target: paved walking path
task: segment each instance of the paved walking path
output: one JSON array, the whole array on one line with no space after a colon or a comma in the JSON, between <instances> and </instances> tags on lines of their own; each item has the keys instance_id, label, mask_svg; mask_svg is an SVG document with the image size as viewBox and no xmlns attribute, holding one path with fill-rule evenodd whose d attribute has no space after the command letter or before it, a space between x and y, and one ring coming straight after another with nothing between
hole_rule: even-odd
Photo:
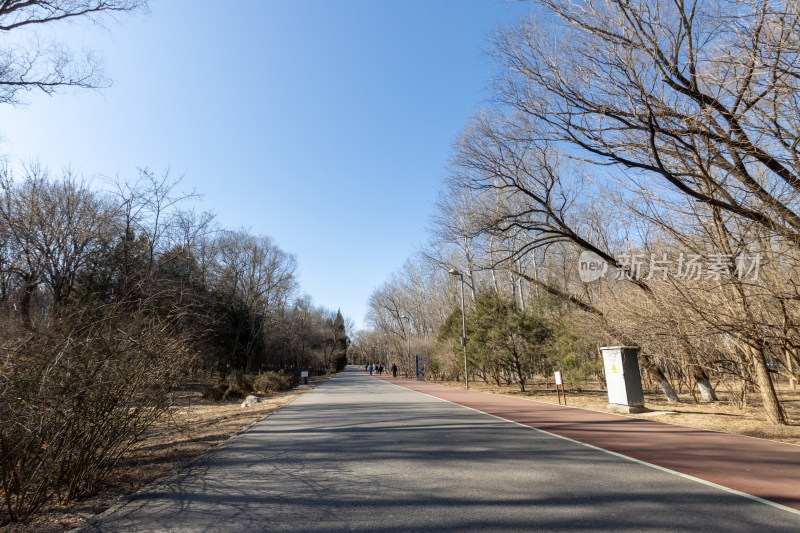
<instances>
[{"instance_id":1,"label":"paved walking path","mask_svg":"<svg viewBox=\"0 0 800 533\"><path fill-rule=\"evenodd\" d=\"M642 419L493 394L454 388L436 384L382 376L385 381L509 420L669 469L800 510L800 446L753 438L691 428Z\"/></svg>"},{"instance_id":2,"label":"paved walking path","mask_svg":"<svg viewBox=\"0 0 800 533\"><path fill-rule=\"evenodd\" d=\"M722 531L728 532L800 531L800 512L772 505L593 448L432 397L430 393L452 394L429 384L406 382L407 387L424 388L425 394L391 384L351 368L320 385L170 477L153 484L85 526L82 531L101 532L345 532L424 532L635 531ZM515 418L545 408L530 402L511 407L503 398L480 394L463 394L462 401ZM594 424L593 435L615 425ZM556 412L548 415L554 425L563 415Z\"/></svg>"}]
</instances>

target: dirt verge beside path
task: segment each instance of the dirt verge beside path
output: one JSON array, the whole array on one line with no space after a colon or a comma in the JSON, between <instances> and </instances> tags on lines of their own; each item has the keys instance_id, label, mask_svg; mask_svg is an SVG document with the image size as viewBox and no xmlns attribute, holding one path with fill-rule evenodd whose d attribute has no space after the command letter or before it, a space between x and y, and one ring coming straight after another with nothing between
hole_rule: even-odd
<instances>
[{"instance_id":1,"label":"dirt verge beside path","mask_svg":"<svg viewBox=\"0 0 800 533\"><path fill-rule=\"evenodd\" d=\"M55 503L27 521L16 524L8 523L0 526L0 533L52 533L70 530L95 515L104 511L124 498L150 483L173 472L187 462L208 451L294 400L304 392L332 376L315 376L310 379L310 387L300 386L288 392L260 397L259 403L247 408L240 407L241 401L219 403L201 399L202 387L198 386L178 395L175 408L170 411L168 416L151 428L139 443L119 464L100 491L79 501L62 506Z\"/></svg>"}]
</instances>

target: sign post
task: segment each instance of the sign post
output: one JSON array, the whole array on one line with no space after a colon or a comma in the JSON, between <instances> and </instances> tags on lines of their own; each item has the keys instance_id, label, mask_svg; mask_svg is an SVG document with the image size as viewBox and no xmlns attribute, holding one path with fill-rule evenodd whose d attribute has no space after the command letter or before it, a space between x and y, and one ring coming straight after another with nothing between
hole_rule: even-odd
<instances>
[{"instance_id":1,"label":"sign post","mask_svg":"<svg viewBox=\"0 0 800 533\"><path fill-rule=\"evenodd\" d=\"M563 392L564 400L564 405L567 406L566 393L563 384L562 374L559 370L554 372L555 377L555 381L558 398L559 405L561 405L561 395Z\"/></svg>"},{"instance_id":2,"label":"sign post","mask_svg":"<svg viewBox=\"0 0 800 533\"><path fill-rule=\"evenodd\" d=\"M425 381L424 355L418 353L415 357L416 367L416 379L419 381Z\"/></svg>"}]
</instances>

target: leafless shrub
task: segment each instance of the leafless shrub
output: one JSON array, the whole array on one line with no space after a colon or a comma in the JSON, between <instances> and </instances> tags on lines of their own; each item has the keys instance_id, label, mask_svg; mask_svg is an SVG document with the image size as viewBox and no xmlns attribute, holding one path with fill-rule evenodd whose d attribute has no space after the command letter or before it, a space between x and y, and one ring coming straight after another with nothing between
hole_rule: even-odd
<instances>
[{"instance_id":1,"label":"leafless shrub","mask_svg":"<svg viewBox=\"0 0 800 533\"><path fill-rule=\"evenodd\" d=\"M275 393L290 390L294 383L294 379L290 376L282 372L278 372L268 371L255 377L252 382L253 387L257 392L264 393Z\"/></svg>"},{"instance_id":2,"label":"leafless shrub","mask_svg":"<svg viewBox=\"0 0 800 533\"><path fill-rule=\"evenodd\" d=\"M172 320L151 316L141 311L123 310L119 304L97 309L89 316L72 313L49 327L19 336L5 329L0 342L0 360L4 360L0 402L0 463L5 510L14 521L27 517L53 498L65 503L93 491L136 440L169 406L171 391L181 379L190 358L182 340L172 335Z\"/></svg>"}]
</instances>

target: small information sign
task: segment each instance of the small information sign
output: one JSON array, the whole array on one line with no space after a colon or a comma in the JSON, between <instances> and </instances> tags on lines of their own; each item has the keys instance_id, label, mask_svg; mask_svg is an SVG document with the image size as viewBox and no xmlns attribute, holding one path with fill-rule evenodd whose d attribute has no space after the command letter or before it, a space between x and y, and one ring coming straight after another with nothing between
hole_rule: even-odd
<instances>
[{"instance_id":1,"label":"small information sign","mask_svg":"<svg viewBox=\"0 0 800 533\"><path fill-rule=\"evenodd\" d=\"M564 388L563 383L562 375L561 371L554 371L556 390L557 392L559 405L561 405L561 396L563 393L564 399L564 405L567 405L566 396L566 392Z\"/></svg>"}]
</instances>

